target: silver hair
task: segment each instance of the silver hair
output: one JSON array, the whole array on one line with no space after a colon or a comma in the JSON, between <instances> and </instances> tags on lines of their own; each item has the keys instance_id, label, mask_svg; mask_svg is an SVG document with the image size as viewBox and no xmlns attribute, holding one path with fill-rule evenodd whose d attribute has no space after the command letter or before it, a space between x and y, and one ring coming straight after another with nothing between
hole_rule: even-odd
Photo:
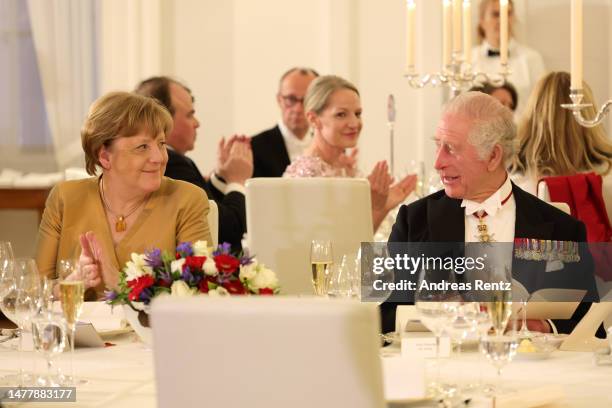
<instances>
[{"instance_id":1,"label":"silver hair","mask_svg":"<svg viewBox=\"0 0 612 408\"><path fill-rule=\"evenodd\" d=\"M459 95L448 102L445 106L443 113L461 116L473 122L468 135L468 140L476 149L480 158L486 160L494 148L499 143L503 152L503 162L506 167L515 155L516 139L516 128L511 111L497 100L489 95L479 92L467 92Z\"/></svg>"}]
</instances>

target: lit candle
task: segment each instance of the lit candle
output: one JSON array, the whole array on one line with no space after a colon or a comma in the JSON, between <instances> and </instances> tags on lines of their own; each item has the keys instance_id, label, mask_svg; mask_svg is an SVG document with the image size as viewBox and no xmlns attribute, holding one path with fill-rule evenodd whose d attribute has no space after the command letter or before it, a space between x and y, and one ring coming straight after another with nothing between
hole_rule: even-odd
<instances>
[{"instance_id":1,"label":"lit candle","mask_svg":"<svg viewBox=\"0 0 612 408\"><path fill-rule=\"evenodd\" d=\"M471 17L471 5L470 0L464 0L463 5L463 46L464 60L466 64L471 64L472 43L471 32L471 24L472 26Z\"/></svg>"},{"instance_id":2,"label":"lit candle","mask_svg":"<svg viewBox=\"0 0 612 408\"><path fill-rule=\"evenodd\" d=\"M583 52L582 48L583 38L583 9L582 0L572 0L571 3L571 89L576 90L582 89L583 75Z\"/></svg>"},{"instance_id":3,"label":"lit candle","mask_svg":"<svg viewBox=\"0 0 612 408\"><path fill-rule=\"evenodd\" d=\"M414 0L407 0L406 5L406 39L407 43L406 64L406 68L409 72L414 65L415 38L415 13L416 5Z\"/></svg>"},{"instance_id":4,"label":"lit candle","mask_svg":"<svg viewBox=\"0 0 612 408\"><path fill-rule=\"evenodd\" d=\"M443 69L451 64L451 44L452 40L451 21L451 0L443 0Z\"/></svg>"},{"instance_id":5,"label":"lit candle","mask_svg":"<svg viewBox=\"0 0 612 408\"><path fill-rule=\"evenodd\" d=\"M461 52L461 45L462 39L461 34L462 4L462 0L453 0L453 51L458 57Z\"/></svg>"},{"instance_id":6,"label":"lit candle","mask_svg":"<svg viewBox=\"0 0 612 408\"><path fill-rule=\"evenodd\" d=\"M507 64L508 60L508 0L500 0L500 60L501 64Z\"/></svg>"}]
</instances>

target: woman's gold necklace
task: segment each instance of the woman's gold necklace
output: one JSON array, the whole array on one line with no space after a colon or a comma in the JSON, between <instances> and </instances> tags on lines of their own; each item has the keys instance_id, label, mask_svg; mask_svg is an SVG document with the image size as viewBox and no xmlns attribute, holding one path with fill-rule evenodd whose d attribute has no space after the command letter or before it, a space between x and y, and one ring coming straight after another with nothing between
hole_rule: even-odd
<instances>
[{"instance_id":1,"label":"woman's gold necklace","mask_svg":"<svg viewBox=\"0 0 612 408\"><path fill-rule=\"evenodd\" d=\"M130 216L144 204L147 200L148 196L141 201L125 215L119 215L114 212L110 207L106 200L104 190L104 183L102 177L100 179L100 192L102 201L106 209L115 219L115 232L124 232L127 228L126 219Z\"/></svg>"}]
</instances>

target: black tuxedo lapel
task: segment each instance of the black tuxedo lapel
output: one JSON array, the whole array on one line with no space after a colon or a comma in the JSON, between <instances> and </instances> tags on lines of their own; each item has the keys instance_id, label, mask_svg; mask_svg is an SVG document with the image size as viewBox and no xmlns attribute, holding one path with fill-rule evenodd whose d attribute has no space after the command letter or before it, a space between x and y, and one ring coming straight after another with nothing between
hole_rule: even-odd
<instances>
[{"instance_id":1,"label":"black tuxedo lapel","mask_svg":"<svg viewBox=\"0 0 612 408\"><path fill-rule=\"evenodd\" d=\"M278 125L271 134L270 142L268 146L270 154L269 157L271 161L274 161L274 166L276 167L276 171L282 174L286 168L290 163L290 160L287 148L284 139Z\"/></svg>"},{"instance_id":2,"label":"black tuxedo lapel","mask_svg":"<svg viewBox=\"0 0 612 408\"><path fill-rule=\"evenodd\" d=\"M290 157L283 137L279 127L274 127L254 136L251 140L251 144L253 153L254 165L254 172L253 177L281 177L287 167L290 163Z\"/></svg>"},{"instance_id":3,"label":"black tuxedo lapel","mask_svg":"<svg viewBox=\"0 0 612 408\"><path fill-rule=\"evenodd\" d=\"M428 218L429 234L429 241L436 242L464 242L465 238L465 223L464 210L460 205L460 201L455 199L450 198L443 194L438 200L429 200L427 214Z\"/></svg>"},{"instance_id":4,"label":"black tuxedo lapel","mask_svg":"<svg viewBox=\"0 0 612 408\"><path fill-rule=\"evenodd\" d=\"M526 192L517 187L513 183L512 185L514 198L516 205L515 238L525 238L552 239L554 228L554 223L550 222L544 222L538 218L539 210L533 207Z\"/></svg>"}]
</instances>

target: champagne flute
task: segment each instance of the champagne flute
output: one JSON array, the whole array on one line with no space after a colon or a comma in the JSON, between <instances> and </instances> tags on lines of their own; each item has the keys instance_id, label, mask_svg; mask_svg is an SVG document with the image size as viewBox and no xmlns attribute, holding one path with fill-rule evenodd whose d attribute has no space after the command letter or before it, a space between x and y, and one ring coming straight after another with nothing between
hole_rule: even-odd
<instances>
[{"instance_id":1,"label":"champagne flute","mask_svg":"<svg viewBox=\"0 0 612 408\"><path fill-rule=\"evenodd\" d=\"M312 281L315 292L318 296L327 296L327 291L328 279L333 262L332 243L328 240L313 240L311 244L310 258L312 271Z\"/></svg>"},{"instance_id":2,"label":"champagne flute","mask_svg":"<svg viewBox=\"0 0 612 408\"><path fill-rule=\"evenodd\" d=\"M493 327L497 335L502 335L506 329L507 324L512 313L512 292L505 290L495 290L489 292L489 301L487 307L488 312L490 316ZM493 267L490 272L490 281L493 282L497 281L510 282L512 279L510 275L509 268L506 266L500 266L498 267Z\"/></svg>"},{"instance_id":3,"label":"champagne flute","mask_svg":"<svg viewBox=\"0 0 612 408\"><path fill-rule=\"evenodd\" d=\"M70 371L71 375L68 382L72 384L76 384L74 373L74 349L76 326L81 312L84 299L84 282L76 261L72 260L62 260L60 263L60 270L59 295L63 314L70 336ZM86 383L86 381L77 381L80 383Z\"/></svg>"}]
</instances>

